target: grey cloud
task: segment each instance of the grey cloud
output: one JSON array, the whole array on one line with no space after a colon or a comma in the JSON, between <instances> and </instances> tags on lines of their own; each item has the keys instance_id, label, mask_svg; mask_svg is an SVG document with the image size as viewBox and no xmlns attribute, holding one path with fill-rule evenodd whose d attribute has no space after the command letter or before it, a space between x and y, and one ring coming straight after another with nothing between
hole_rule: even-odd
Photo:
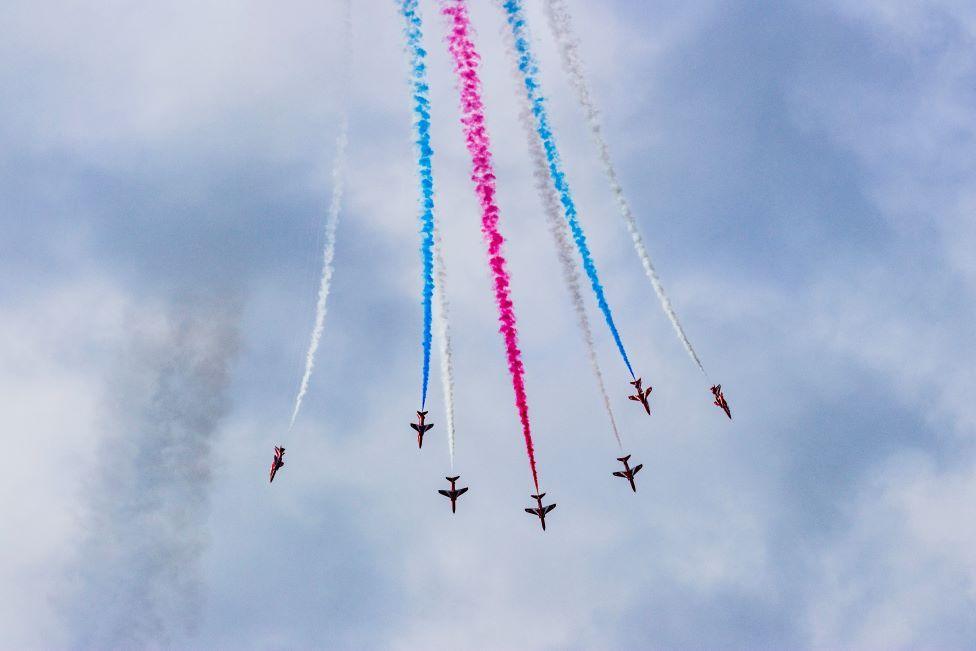
<instances>
[{"instance_id":1,"label":"grey cloud","mask_svg":"<svg viewBox=\"0 0 976 651\"><path fill-rule=\"evenodd\" d=\"M69 611L72 622L73 648L172 648L199 625L203 599L199 561L209 538L206 528L212 473L212 452L219 424L228 407L226 392L231 364L239 347L234 311L218 302L173 306L156 313L135 316L127 325L131 342L124 351L106 397L103 437L93 479L86 537L79 549L78 588Z\"/></svg>"}]
</instances>

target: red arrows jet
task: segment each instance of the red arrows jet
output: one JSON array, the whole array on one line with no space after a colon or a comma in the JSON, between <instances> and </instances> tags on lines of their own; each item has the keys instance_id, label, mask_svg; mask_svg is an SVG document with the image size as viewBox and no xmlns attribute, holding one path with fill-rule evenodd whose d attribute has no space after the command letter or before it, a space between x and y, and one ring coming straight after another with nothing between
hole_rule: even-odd
<instances>
[{"instance_id":1,"label":"red arrows jet","mask_svg":"<svg viewBox=\"0 0 976 651\"><path fill-rule=\"evenodd\" d=\"M274 458L270 470L270 476L269 483L273 481L278 470L284 465L283 456L285 452L285 447L274 446L274 451L275 449Z\"/></svg>"},{"instance_id":2,"label":"red arrows jet","mask_svg":"<svg viewBox=\"0 0 976 651\"><path fill-rule=\"evenodd\" d=\"M719 384L711 387L712 394L715 398L714 405L722 409L731 421L732 418L730 408L722 391L721 385Z\"/></svg>"},{"instance_id":3,"label":"red arrows jet","mask_svg":"<svg viewBox=\"0 0 976 651\"><path fill-rule=\"evenodd\" d=\"M634 386L636 391L635 395L627 396L631 400L636 401L641 403L648 415L651 413L648 401L648 397L652 390L652 387L648 386L646 390L642 389L642 378L637 378L636 380L629 383Z\"/></svg>"},{"instance_id":4,"label":"red arrows jet","mask_svg":"<svg viewBox=\"0 0 976 651\"><path fill-rule=\"evenodd\" d=\"M468 491L468 487L463 487L458 489L454 486L459 477L460 476L447 477L445 478L451 483L451 490L438 490L438 492L451 500L452 513L456 513L456 502L459 496Z\"/></svg>"},{"instance_id":5,"label":"red arrows jet","mask_svg":"<svg viewBox=\"0 0 976 651\"><path fill-rule=\"evenodd\" d=\"M546 514L556 508L556 504L554 503L547 506L543 506L542 499L545 495L545 493L537 495L530 495L533 499L537 500L538 508L525 508L525 512L539 517L543 531L546 529L545 518Z\"/></svg>"},{"instance_id":6,"label":"red arrows jet","mask_svg":"<svg viewBox=\"0 0 976 651\"><path fill-rule=\"evenodd\" d=\"M631 455L625 455L627 456L617 459L624 464L625 471L616 471L612 473L615 476L628 479L632 489L636 494L636 488L634 476L642 469L642 464L638 464L633 468L629 468L629 460Z\"/></svg>"},{"instance_id":7,"label":"red arrows jet","mask_svg":"<svg viewBox=\"0 0 976 651\"><path fill-rule=\"evenodd\" d=\"M418 447L422 449L423 435L435 425L431 424L425 424L425 418L428 412L426 411L417 411L418 423L411 423L410 427L414 429L417 433Z\"/></svg>"}]
</instances>

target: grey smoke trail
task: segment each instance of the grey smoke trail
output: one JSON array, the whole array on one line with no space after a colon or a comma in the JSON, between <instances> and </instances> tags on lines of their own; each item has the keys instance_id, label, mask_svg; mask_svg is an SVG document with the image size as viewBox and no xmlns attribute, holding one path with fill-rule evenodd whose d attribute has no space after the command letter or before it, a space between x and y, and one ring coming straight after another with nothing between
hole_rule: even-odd
<instances>
[{"instance_id":1,"label":"grey smoke trail","mask_svg":"<svg viewBox=\"0 0 976 651\"><path fill-rule=\"evenodd\" d=\"M106 405L104 419L106 435L99 453L92 490L88 535L79 547L76 602L70 604L72 649L151 649L180 647L180 639L192 634L199 621L202 601L199 563L207 542L206 528L211 480L211 452L219 423L227 409L226 391L230 367L238 348L236 311L207 305L186 306L130 324L128 330L132 339L108 393L112 401Z\"/></svg>"},{"instance_id":2,"label":"grey smoke trail","mask_svg":"<svg viewBox=\"0 0 976 651\"><path fill-rule=\"evenodd\" d=\"M582 295L575 257L575 248L570 239L568 227L562 217L561 211L548 176L548 166L539 140L536 136L528 108L522 111L521 116L530 144L536 189L543 201L547 224L555 245L562 272L564 282L569 292L580 330L586 347L587 355L603 401L617 443L622 449L622 444L609 397L597 356L591 328Z\"/></svg>"},{"instance_id":3,"label":"grey smoke trail","mask_svg":"<svg viewBox=\"0 0 976 651\"><path fill-rule=\"evenodd\" d=\"M617 203L636 252L660 302L661 306L686 350L703 374L707 374L696 352L691 344L665 291L647 250L613 164L608 145L603 135L599 112L586 81L579 51L579 43L572 26L572 20L564 0L544 0L549 25L559 48L563 67L576 93L578 102L584 114L612 193Z\"/></svg>"},{"instance_id":4,"label":"grey smoke trail","mask_svg":"<svg viewBox=\"0 0 976 651\"><path fill-rule=\"evenodd\" d=\"M434 298L434 317L439 349L440 372L445 406L445 416L451 466L453 472L455 459L455 432L453 354L450 331L449 314L449 304L446 292L447 273L442 254L442 243L439 229L435 222L434 239L434 262L437 279Z\"/></svg>"},{"instance_id":5,"label":"grey smoke trail","mask_svg":"<svg viewBox=\"0 0 976 651\"><path fill-rule=\"evenodd\" d=\"M346 148L348 141L348 117L343 115L340 126L340 131L336 141L336 156L332 173L332 195L324 229L325 237L323 252L323 265L316 307L315 318L305 362L305 370L299 387L289 425L289 431L292 429L302 405L303 399L307 392L314 365L316 353L322 337L327 309L327 302L334 270L333 266L335 251L336 234L344 188Z\"/></svg>"},{"instance_id":6,"label":"grey smoke trail","mask_svg":"<svg viewBox=\"0 0 976 651\"><path fill-rule=\"evenodd\" d=\"M564 218L557 194L551 182L548 162L541 142L536 132L527 98L521 87L521 77L517 68L518 59L510 33L506 41L509 58L516 67L513 72L519 86L517 94L521 102L520 121L525 132L533 169L533 178L536 190L542 202L548 228L554 242L565 285L570 296L587 353L618 447L623 447L596 352L592 331L585 307L575 255L575 247L570 238L569 228Z\"/></svg>"},{"instance_id":7,"label":"grey smoke trail","mask_svg":"<svg viewBox=\"0 0 976 651\"><path fill-rule=\"evenodd\" d=\"M317 351L322 337L327 309L327 301L331 286L335 251L336 233L340 212L345 180L346 150L348 142L348 110L344 97L339 133L336 140L336 151L332 175L332 194L324 229L323 261L321 278L318 293L314 323L306 356L304 373L299 387L289 425L289 432L293 428L309 386ZM345 0L343 7L343 40L342 49L344 58L339 91L345 93L350 83L351 67L351 33L352 29L351 0Z\"/></svg>"}]
</instances>

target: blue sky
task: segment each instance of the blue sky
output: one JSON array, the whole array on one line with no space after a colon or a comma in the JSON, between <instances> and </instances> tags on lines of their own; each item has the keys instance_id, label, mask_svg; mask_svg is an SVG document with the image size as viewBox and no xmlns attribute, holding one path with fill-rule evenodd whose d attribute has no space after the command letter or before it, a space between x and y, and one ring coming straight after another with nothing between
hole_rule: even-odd
<instances>
[{"instance_id":1,"label":"blue sky","mask_svg":"<svg viewBox=\"0 0 976 651\"><path fill-rule=\"evenodd\" d=\"M435 2L421 0L431 67L437 209L445 240L456 354L459 471L470 489L453 518L436 492L450 468L441 426L418 454L406 424L420 393L420 256L406 58L394 3L356 3L352 85L340 88L339 2L56 3L54 7L10 0L0 11L0 392L10 460L0 480L0 627L10 648L397 649L972 648L976 643L976 410L973 406L976 224L976 12L965 2L586 2L569 0L610 145L658 270L710 374L725 386L736 420L724 420L660 311L616 211L538 3L526 4L557 138L611 305L635 368L655 385L651 419L627 402L627 373L602 329L597 342L627 451L645 465L636 496L612 476L617 452L591 376L533 184L498 7L472 1L517 312L542 486L559 505L544 536L524 512L531 486L495 319L453 78ZM319 363L295 431L283 440L311 324L342 92L352 105L348 196L339 227L336 271ZM265 479L273 443L288 446L288 464L271 488ZM432 383L431 414L443 424L438 383Z\"/></svg>"}]
</instances>

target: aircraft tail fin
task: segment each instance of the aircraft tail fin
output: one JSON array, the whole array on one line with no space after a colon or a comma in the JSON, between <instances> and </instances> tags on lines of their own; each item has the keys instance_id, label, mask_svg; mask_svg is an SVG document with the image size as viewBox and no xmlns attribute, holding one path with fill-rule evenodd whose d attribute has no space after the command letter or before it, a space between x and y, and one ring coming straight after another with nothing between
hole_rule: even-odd
<instances>
[{"instance_id":1,"label":"aircraft tail fin","mask_svg":"<svg viewBox=\"0 0 976 651\"><path fill-rule=\"evenodd\" d=\"M447 480L451 482L453 482L457 481L460 477L461 476L456 476L452 477L446 477Z\"/></svg>"},{"instance_id":2,"label":"aircraft tail fin","mask_svg":"<svg viewBox=\"0 0 976 651\"><path fill-rule=\"evenodd\" d=\"M428 411L417 411L417 413L418 417L423 418L424 416L425 418L428 413Z\"/></svg>"},{"instance_id":3,"label":"aircraft tail fin","mask_svg":"<svg viewBox=\"0 0 976 651\"><path fill-rule=\"evenodd\" d=\"M546 494L547 493L542 493L538 495L531 495L530 497L533 499L539 499L543 498Z\"/></svg>"},{"instance_id":4,"label":"aircraft tail fin","mask_svg":"<svg viewBox=\"0 0 976 651\"><path fill-rule=\"evenodd\" d=\"M631 456L629 454L625 456L620 458L617 458L617 460L621 462L625 462L629 460Z\"/></svg>"}]
</instances>

